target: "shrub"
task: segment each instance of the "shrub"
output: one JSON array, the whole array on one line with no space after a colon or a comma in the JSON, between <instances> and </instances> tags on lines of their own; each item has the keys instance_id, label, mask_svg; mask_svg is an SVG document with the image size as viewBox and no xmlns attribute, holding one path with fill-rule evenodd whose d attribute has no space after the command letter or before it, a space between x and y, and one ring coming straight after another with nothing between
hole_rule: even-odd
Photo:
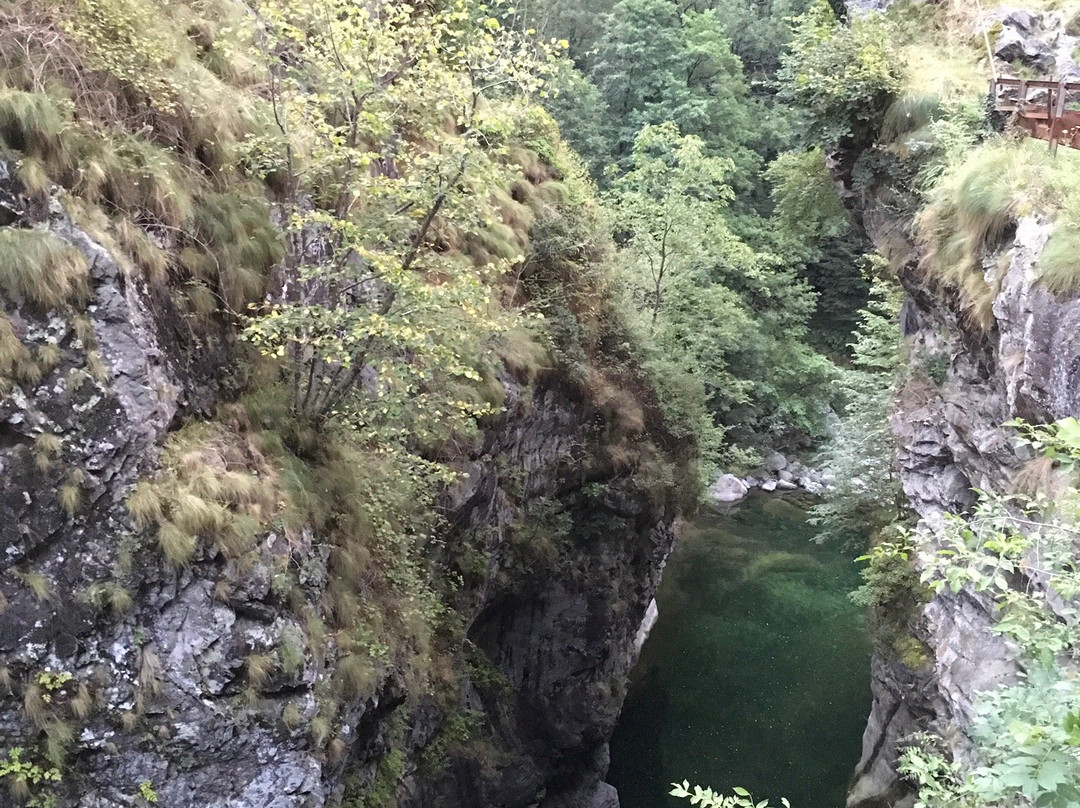
<instances>
[{"instance_id":1,"label":"shrub","mask_svg":"<svg viewBox=\"0 0 1080 808\"><path fill-rule=\"evenodd\" d=\"M806 13L795 19L795 28L789 51L783 58L778 77L781 83L781 98L797 105L807 112L810 120L809 135L814 142L834 143L849 137L864 144L872 141L878 129L881 117L902 86L903 60L891 42L888 31L880 15L872 14L856 16L846 25L839 22L826 0L817 0Z\"/></svg>"}]
</instances>

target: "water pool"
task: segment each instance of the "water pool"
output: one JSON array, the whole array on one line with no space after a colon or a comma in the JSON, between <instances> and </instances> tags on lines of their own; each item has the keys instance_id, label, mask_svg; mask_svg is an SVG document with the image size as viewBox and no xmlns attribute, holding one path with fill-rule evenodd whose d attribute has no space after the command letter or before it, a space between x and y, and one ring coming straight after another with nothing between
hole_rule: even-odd
<instances>
[{"instance_id":1,"label":"water pool","mask_svg":"<svg viewBox=\"0 0 1080 808\"><path fill-rule=\"evenodd\" d=\"M671 782L685 780L727 791L736 785L749 789L757 799L787 797L794 808L842 808L850 774L859 758L861 737L870 705L869 680L870 649L863 614L847 597L859 583L858 565L837 548L813 544L814 528L806 523L806 510L797 500L759 495L741 504L729 515L703 514L686 527L668 565L657 599L661 613L632 676L624 710L611 743L612 759L608 780L618 789L623 808L662 808L690 804L665 795Z\"/></svg>"}]
</instances>

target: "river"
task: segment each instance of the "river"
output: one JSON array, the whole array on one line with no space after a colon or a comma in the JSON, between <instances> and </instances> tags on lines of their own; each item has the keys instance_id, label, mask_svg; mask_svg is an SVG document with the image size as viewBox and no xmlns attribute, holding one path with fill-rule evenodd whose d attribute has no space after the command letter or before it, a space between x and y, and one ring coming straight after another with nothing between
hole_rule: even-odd
<instances>
[{"instance_id":1,"label":"river","mask_svg":"<svg viewBox=\"0 0 1080 808\"><path fill-rule=\"evenodd\" d=\"M868 638L862 612L846 597L859 583L858 566L837 548L816 545L803 508L794 498L753 496L728 515L702 514L686 527L668 564L657 599L660 615L632 676L624 709L611 744L612 760L608 780L618 789L623 808L664 808L690 804L667 796L670 782L686 780L728 792L734 785L749 789L756 799L787 797L793 808L842 808L848 781L859 756L861 737L870 706Z\"/></svg>"}]
</instances>

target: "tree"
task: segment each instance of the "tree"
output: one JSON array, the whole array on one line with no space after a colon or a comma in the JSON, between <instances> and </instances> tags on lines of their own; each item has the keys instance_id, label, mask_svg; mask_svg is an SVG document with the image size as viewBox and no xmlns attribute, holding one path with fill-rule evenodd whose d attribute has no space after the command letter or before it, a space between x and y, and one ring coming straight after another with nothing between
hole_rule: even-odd
<instances>
[{"instance_id":1,"label":"tree","mask_svg":"<svg viewBox=\"0 0 1080 808\"><path fill-rule=\"evenodd\" d=\"M862 270L865 263L864 255L872 248L864 233L852 226L839 194L836 181L829 173L824 152L819 146L809 150L783 152L770 164L765 174L775 207L770 220L775 247L788 261L802 265L802 274L818 294L817 307L811 322L811 340L816 347L843 362L848 358L852 336L858 322L858 313L867 306L870 284Z\"/></svg>"},{"instance_id":2,"label":"tree","mask_svg":"<svg viewBox=\"0 0 1080 808\"><path fill-rule=\"evenodd\" d=\"M834 480L823 496L823 501L811 510L811 522L823 528L818 540L836 540L857 544L864 543L867 535L875 533L903 516L906 503L895 466L895 440L887 417L892 410L900 358L899 313L901 292L895 281L876 279L872 285L870 302L862 312L852 348L852 368L843 371L836 383L843 405L839 426L820 455L820 463L834 474Z\"/></svg>"},{"instance_id":3,"label":"tree","mask_svg":"<svg viewBox=\"0 0 1080 808\"><path fill-rule=\"evenodd\" d=\"M734 159L741 172L751 173L755 160L744 144L751 130L745 103L747 88L738 58L733 55L721 25L713 12L681 12L672 0L622 0L612 10L597 48L598 54L590 73L611 113L609 140L615 157L626 168L637 134L643 126L673 121L682 133L703 138L712 153Z\"/></svg>"},{"instance_id":4,"label":"tree","mask_svg":"<svg viewBox=\"0 0 1080 808\"><path fill-rule=\"evenodd\" d=\"M568 59L562 59L548 83L549 91L543 105L558 122L561 134L584 161L593 177L600 177L612 159L612 151L609 139L609 128L610 112L602 95L593 82Z\"/></svg>"},{"instance_id":5,"label":"tree","mask_svg":"<svg viewBox=\"0 0 1080 808\"><path fill-rule=\"evenodd\" d=\"M872 143L885 112L900 90L904 71L903 59L891 41L885 23L879 14L858 15L847 24L841 23L826 0L816 0L807 12L798 17L789 50L783 57L778 75L781 99L803 110L808 120L807 135L810 143L832 145L848 139L859 145Z\"/></svg>"},{"instance_id":6,"label":"tree","mask_svg":"<svg viewBox=\"0 0 1080 808\"><path fill-rule=\"evenodd\" d=\"M650 337L668 365L701 381L717 424L738 427L746 441L771 431L776 439L788 431L818 432L831 365L805 345L806 323L815 301L805 283L776 256L755 252L732 232L725 219L733 192L727 181L733 165L729 160L709 155L699 137L680 134L674 123L643 127L635 143L628 172L614 182L606 197L613 210L620 265L635 304L645 317Z\"/></svg>"},{"instance_id":7,"label":"tree","mask_svg":"<svg viewBox=\"0 0 1080 808\"><path fill-rule=\"evenodd\" d=\"M630 159L631 170L615 181L607 198L616 212L616 228L621 237L625 254L632 256L641 269L636 278L646 286L637 295L650 312L654 328L664 303L666 287L693 267L707 262L711 236L723 237L723 210L734 194L726 180L732 168L730 161L706 156L704 142L696 136L682 136L674 123L668 122L661 125L644 127L637 136Z\"/></svg>"},{"instance_id":8,"label":"tree","mask_svg":"<svg viewBox=\"0 0 1080 808\"><path fill-rule=\"evenodd\" d=\"M749 76L770 80L779 67L781 57L791 37L791 19L805 12L811 0L713 0L705 5L712 9L723 23L727 35L731 41L733 50L742 61Z\"/></svg>"},{"instance_id":9,"label":"tree","mask_svg":"<svg viewBox=\"0 0 1080 808\"><path fill-rule=\"evenodd\" d=\"M495 261L477 267L461 252L446 248L454 233L478 232L497 217L489 193L507 171L504 155L515 105L493 99L511 88L525 95L536 88L545 64L524 36L502 28L494 17L476 18L468 3L458 1L438 8L386 5L373 8L346 0L263 0L256 7L264 23L267 78L276 134L249 143L249 160L284 188L284 217L288 227L287 265L278 295L250 320L244 336L285 365L295 414L318 421L336 417L388 439L405 434L422 439L442 423L475 414L454 397L440 394L443 379L478 378L472 362L478 344L499 328L490 313L489 284L509 263Z\"/></svg>"}]
</instances>

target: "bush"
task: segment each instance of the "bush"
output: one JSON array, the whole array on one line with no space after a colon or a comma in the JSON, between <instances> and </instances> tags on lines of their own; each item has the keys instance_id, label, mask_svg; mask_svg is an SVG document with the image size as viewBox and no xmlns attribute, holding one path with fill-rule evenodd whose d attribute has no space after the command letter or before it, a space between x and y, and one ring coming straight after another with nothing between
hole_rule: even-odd
<instances>
[{"instance_id":1,"label":"bush","mask_svg":"<svg viewBox=\"0 0 1080 808\"><path fill-rule=\"evenodd\" d=\"M871 14L856 16L847 26L839 22L827 2L818 0L808 11L795 20L796 25L789 52L783 58L778 77L781 83L781 97L806 111L810 124L808 134L812 141L833 144L848 138L863 145L872 142L880 127L881 117L902 87L903 59L891 42L885 23L880 15Z\"/></svg>"}]
</instances>

